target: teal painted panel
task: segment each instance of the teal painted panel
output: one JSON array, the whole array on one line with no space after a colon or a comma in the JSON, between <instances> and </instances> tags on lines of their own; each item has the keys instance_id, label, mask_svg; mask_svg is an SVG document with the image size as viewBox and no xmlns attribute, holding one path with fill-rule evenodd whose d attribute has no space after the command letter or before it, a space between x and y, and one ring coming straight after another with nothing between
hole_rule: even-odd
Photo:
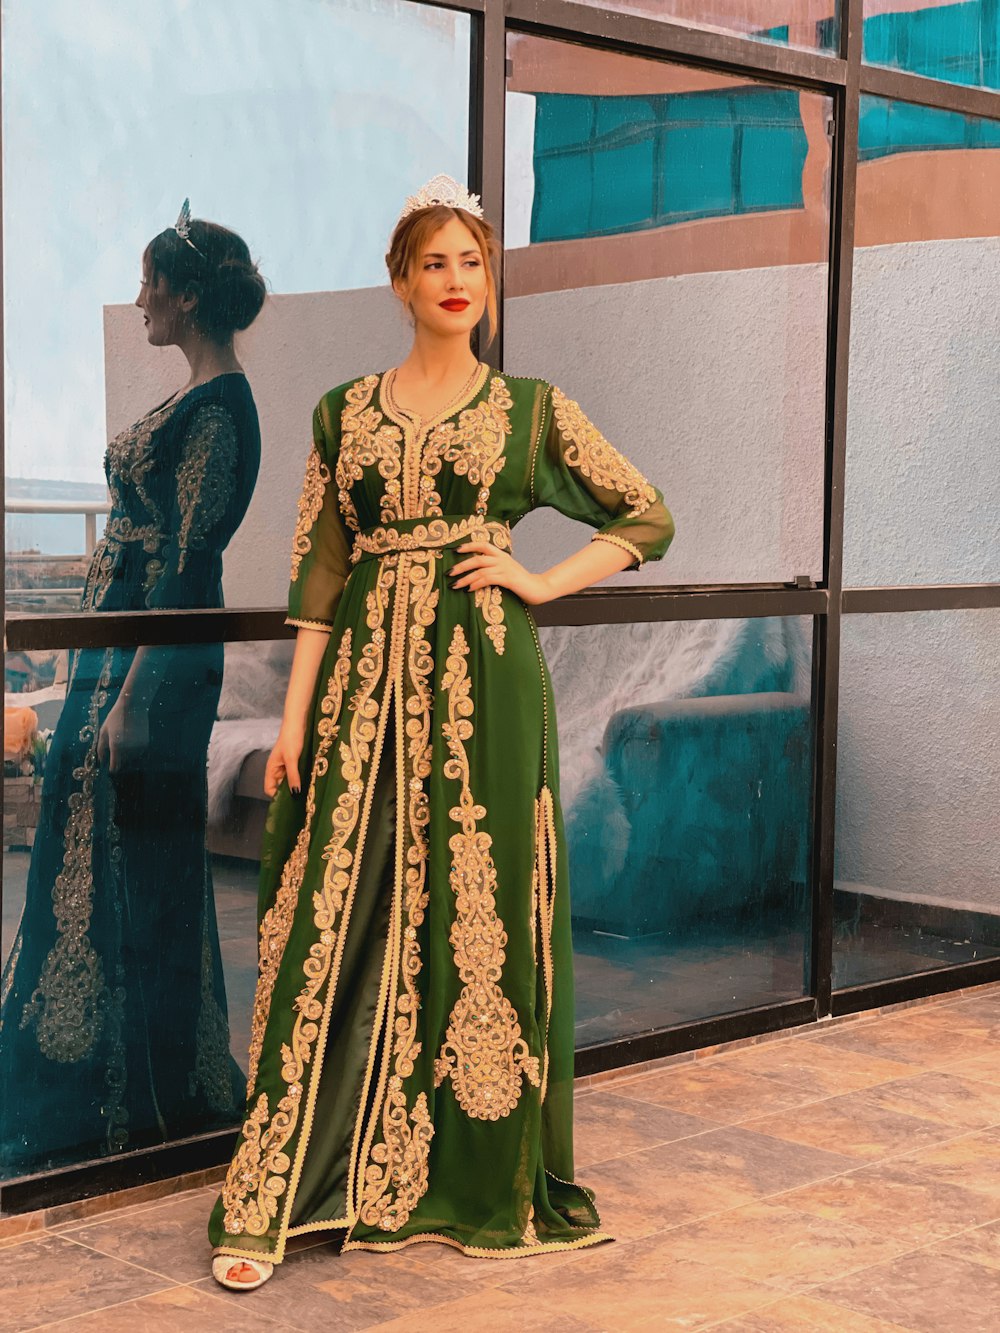
<instances>
[{"instance_id":1,"label":"teal painted panel","mask_svg":"<svg viewBox=\"0 0 1000 1333\"><path fill-rule=\"evenodd\" d=\"M863 27L863 56L868 62L892 67L958 84L995 88L1000 87L998 56L1000 52L1000 9L995 0L968 0L968 2L893 13L874 14L865 19Z\"/></svg>"},{"instance_id":2,"label":"teal painted panel","mask_svg":"<svg viewBox=\"0 0 1000 1333\"><path fill-rule=\"evenodd\" d=\"M866 96L861 98L859 128L859 161L868 161L903 152L996 147L1000 146L1000 122L930 107Z\"/></svg>"},{"instance_id":3,"label":"teal painted panel","mask_svg":"<svg viewBox=\"0 0 1000 1333\"><path fill-rule=\"evenodd\" d=\"M540 94L536 98L534 161L535 185L530 239L536 242L639 231L686 220L802 206L801 174L808 147L799 109L799 95L793 90L748 87L743 89L662 96L622 97Z\"/></svg>"}]
</instances>

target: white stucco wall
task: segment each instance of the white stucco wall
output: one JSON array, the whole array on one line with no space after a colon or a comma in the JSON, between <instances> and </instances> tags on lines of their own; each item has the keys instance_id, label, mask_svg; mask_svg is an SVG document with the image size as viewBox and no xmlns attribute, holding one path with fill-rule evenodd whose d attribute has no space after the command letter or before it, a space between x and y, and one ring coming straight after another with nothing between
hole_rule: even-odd
<instances>
[{"instance_id":1,"label":"white stucco wall","mask_svg":"<svg viewBox=\"0 0 1000 1333\"><path fill-rule=\"evenodd\" d=\"M845 585L1000 581L1000 307L1000 237L879 246L858 250L854 262L845 526Z\"/></svg>"},{"instance_id":2,"label":"white stucco wall","mask_svg":"<svg viewBox=\"0 0 1000 1333\"><path fill-rule=\"evenodd\" d=\"M822 569L824 378L827 275L825 266L812 265L700 274L527 296L508 301L504 359L508 371L545 377L577 399L606 436L660 487L677 523L677 539L665 562L616 578L623 584L782 581L803 573L819 579ZM556 517L554 555L561 559L572 550L576 535Z\"/></svg>"},{"instance_id":3,"label":"white stucco wall","mask_svg":"<svg viewBox=\"0 0 1000 1333\"><path fill-rule=\"evenodd\" d=\"M868 888L878 894L1000 910L1000 610L847 616L843 629L839 738L836 873L838 881Z\"/></svg>"}]
</instances>

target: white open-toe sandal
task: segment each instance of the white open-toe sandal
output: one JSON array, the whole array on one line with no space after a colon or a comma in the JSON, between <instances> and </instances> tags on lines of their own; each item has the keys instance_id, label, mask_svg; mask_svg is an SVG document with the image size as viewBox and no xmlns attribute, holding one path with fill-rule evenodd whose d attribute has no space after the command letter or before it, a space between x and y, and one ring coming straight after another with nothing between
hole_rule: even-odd
<instances>
[{"instance_id":1,"label":"white open-toe sandal","mask_svg":"<svg viewBox=\"0 0 1000 1333\"><path fill-rule=\"evenodd\" d=\"M213 1258L212 1272L217 1282L225 1288L236 1291L247 1291L256 1289L269 1279L273 1273L274 1265L268 1261L236 1258L228 1255L218 1255ZM257 1277L253 1280L245 1280L230 1279L227 1275L232 1268L244 1265L254 1270Z\"/></svg>"}]
</instances>

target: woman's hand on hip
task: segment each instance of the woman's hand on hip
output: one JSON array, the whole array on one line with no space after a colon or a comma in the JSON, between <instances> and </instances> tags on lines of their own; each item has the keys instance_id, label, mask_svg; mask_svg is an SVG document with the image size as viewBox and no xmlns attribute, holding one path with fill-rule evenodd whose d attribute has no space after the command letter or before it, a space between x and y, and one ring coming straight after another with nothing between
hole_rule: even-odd
<instances>
[{"instance_id":1,"label":"woman's hand on hip","mask_svg":"<svg viewBox=\"0 0 1000 1333\"><path fill-rule=\"evenodd\" d=\"M467 542L455 549L467 557L457 562L448 572L452 587L472 592L487 586L505 587L528 605L538 605L552 599L552 591L545 577L528 570L510 554L485 541Z\"/></svg>"}]
</instances>

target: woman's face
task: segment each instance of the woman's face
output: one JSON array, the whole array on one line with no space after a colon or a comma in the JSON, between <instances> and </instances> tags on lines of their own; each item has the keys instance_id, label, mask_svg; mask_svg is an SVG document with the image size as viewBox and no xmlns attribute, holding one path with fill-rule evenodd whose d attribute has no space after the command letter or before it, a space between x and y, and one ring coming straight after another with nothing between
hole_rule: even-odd
<instances>
[{"instance_id":1,"label":"woman's face","mask_svg":"<svg viewBox=\"0 0 1000 1333\"><path fill-rule=\"evenodd\" d=\"M184 330L190 328L190 314L194 304L194 298L184 294L179 295L171 291L166 279L161 274L154 279L150 265L147 260L143 267L143 275L135 304L143 311L148 341L152 346L168 346L178 342L178 335Z\"/></svg>"},{"instance_id":2,"label":"woman's face","mask_svg":"<svg viewBox=\"0 0 1000 1333\"><path fill-rule=\"evenodd\" d=\"M452 218L430 237L407 283L396 290L409 306L417 324L440 336L469 335L483 317L487 296L487 273L477 239L459 218Z\"/></svg>"}]
</instances>

